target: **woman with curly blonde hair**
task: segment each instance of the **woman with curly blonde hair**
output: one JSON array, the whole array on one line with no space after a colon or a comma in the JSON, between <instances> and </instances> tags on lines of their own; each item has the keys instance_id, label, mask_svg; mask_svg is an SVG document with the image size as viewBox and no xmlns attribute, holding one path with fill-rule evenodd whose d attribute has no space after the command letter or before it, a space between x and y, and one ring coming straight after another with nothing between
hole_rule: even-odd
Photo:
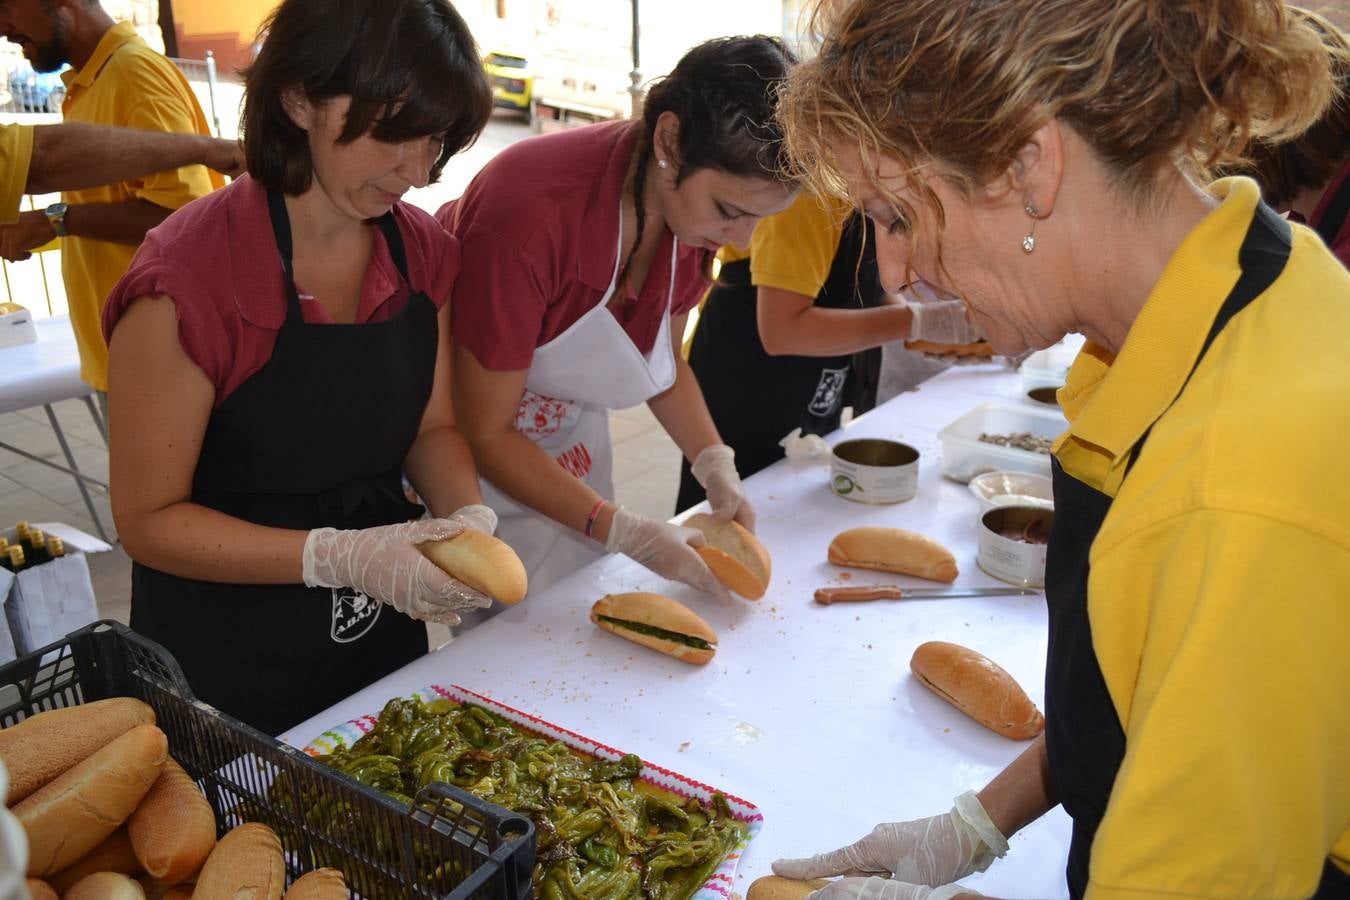
<instances>
[{"instance_id":1,"label":"woman with curly blonde hair","mask_svg":"<svg viewBox=\"0 0 1350 900\"><path fill-rule=\"evenodd\" d=\"M1350 278L1313 231L1273 215L1250 179L1209 180L1214 167L1240 159L1251 140L1287 140L1317 120L1335 94L1326 51L1315 30L1278 0L853 0L820 8L821 53L792 73L778 109L796 166L817 191L847 197L875 221L882 283L891 291L918 277L964 299L973 322L1004 355L1045 347L1074 331L1089 338L1059 396L1071 426L1054 446L1055 516L1046 582L1049 621L1045 734L980 792L963 794L948 815L881 825L857 843L807 859L777 861L775 872L795 879L843 875L818 897L945 898L976 892L955 884L1008 852L1007 836L1061 803L1074 822L1066 876L1072 897L1343 897L1350 894L1350 705L1343 696L1349 682L1350 480L1338 477L1350 439Z\"/></svg>"}]
</instances>

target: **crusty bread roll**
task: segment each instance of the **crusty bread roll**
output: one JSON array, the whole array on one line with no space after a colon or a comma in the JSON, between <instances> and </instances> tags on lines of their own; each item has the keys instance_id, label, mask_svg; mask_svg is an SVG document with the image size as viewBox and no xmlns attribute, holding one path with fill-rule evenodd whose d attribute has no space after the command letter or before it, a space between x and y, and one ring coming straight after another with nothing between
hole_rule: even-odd
<instances>
[{"instance_id":1,"label":"crusty bread roll","mask_svg":"<svg viewBox=\"0 0 1350 900\"><path fill-rule=\"evenodd\" d=\"M528 584L526 572L522 562L511 547L496 537L469 529L451 538L421 544L419 548L426 557L452 577L498 601L510 605L517 603L526 595Z\"/></svg>"},{"instance_id":2,"label":"crusty bread roll","mask_svg":"<svg viewBox=\"0 0 1350 900\"><path fill-rule=\"evenodd\" d=\"M122 697L42 712L0 732L0 756L9 772L9 787L5 802L7 806L12 806L133 727L154 723L155 717L151 707L137 699Z\"/></svg>"},{"instance_id":3,"label":"crusty bread roll","mask_svg":"<svg viewBox=\"0 0 1350 900\"><path fill-rule=\"evenodd\" d=\"M828 548L828 562L838 565L900 573L937 581L951 583L957 578L958 570L954 556L941 544L920 534L896 528L874 527L859 527L844 531L835 537Z\"/></svg>"},{"instance_id":4,"label":"crusty bread roll","mask_svg":"<svg viewBox=\"0 0 1350 900\"><path fill-rule=\"evenodd\" d=\"M921 644L911 658L911 671L922 683L955 707L992 731L1013 740L1027 740L1041 733L1044 727L1044 717L1013 677L991 660L974 650L948 642L935 641Z\"/></svg>"},{"instance_id":5,"label":"crusty bread roll","mask_svg":"<svg viewBox=\"0 0 1350 900\"><path fill-rule=\"evenodd\" d=\"M112 872L134 876L141 874L143 869L133 850L126 827L119 827L103 841L74 863L50 876L47 880L58 894L63 894L84 877L97 872Z\"/></svg>"},{"instance_id":6,"label":"crusty bread roll","mask_svg":"<svg viewBox=\"0 0 1350 900\"><path fill-rule=\"evenodd\" d=\"M219 841L200 872L192 896L194 900L281 900L285 885L285 866L280 840L272 829L261 823L249 822L234 828Z\"/></svg>"},{"instance_id":7,"label":"crusty bread roll","mask_svg":"<svg viewBox=\"0 0 1350 900\"><path fill-rule=\"evenodd\" d=\"M748 887L745 900L800 900L812 892L822 888L831 883L825 879L816 879L805 881L785 878L774 875L760 877Z\"/></svg>"},{"instance_id":8,"label":"crusty bread roll","mask_svg":"<svg viewBox=\"0 0 1350 900\"><path fill-rule=\"evenodd\" d=\"M970 356L985 358L991 358L993 354L993 347L986 341L981 341L963 344L947 344L921 340L906 340L905 345L906 349L927 354L941 355Z\"/></svg>"},{"instance_id":9,"label":"crusty bread roll","mask_svg":"<svg viewBox=\"0 0 1350 900\"><path fill-rule=\"evenodd\" d=\"M127 832L138 859L146 872L166 886L178 884L198 872L216 844L216 825L213 811L197 784L171 757L165 763L159 777L127 821Z\"/></svg>"},{"instance_id":10,"label":"crusty bread roll","mask_svg":"<svg viewBox=\"0 0 1350 900\"><path fill-rule=\"evenodd\" d=\"M140 885L124 874L112 872L99 872L87 876L78 882L62 895L63 900L145 900L146 896Z\"/></svg>"},{"instance_id":11,"label":"crusty bread roll","mask_svg":"<svg viewBox=\"0 0 1350 900\"><path fill-rule=\"evenodd\" d=\"M26 881L26 885L32 900L60 900L60 895L47 882L40 879L28 878Z\"/></svg>"},{"instance_id":12,"label":"crusty bread roll","mask_svg":"<svg viewBox=\"0 0 1350 900\"><path fill-rule=\"evenodd\" d=\"M285 900L347 900L350 895L342 872L334 868L320 868L307 873L296 880L285 894Z\"/></svg>"},{"instance_id":13,"label":"crusty bread roll","mask_svg":"<svg viewBox=\"0 0 1350 900\"><path fill-rule=\"evenodd\" d=\"M194 896L192 884L187 885L178 885L169 889L160 896L158 900L190 900Z\"/></svg>"},{"instance_id":14,"label":"crusty bread roll","mask_svg":"<svg viewBox=\"0 0 1350 900\"><path fill-rule=\"evenodd\" d=\"M733 520L722 521L705 512L689 516L684 525L701 531L707 540L707 546L696 549L718 580L732 591L750 600L758 600L763 597L771 577L771 560L768 552L752 532Z\"/></svg>"},{"instance_id":15,"label":"crusty bread roll","mask_svg":"<svg viewBox=\"0 0 1350 900\"><path fill-rule=\"evenodd\" d=\"M717 636L710 626L694 612L671 598L652 593L636 592L604 596L592 606L591 620L601 628L639 644L692 664L704 664L713 658L716 649Z\"/></svg>"},{"instance_id":16,"label":"crusty bread roll","mask_svg":"<svg viewBox=\"0 0 1350 900\"><path fill-rule=\"evenodd\" d=\"M16 805L12 811L26 829L30 844L29 875L49 876L74 863L114 832L129 816L157 778L167 757L167 739L155 725L139 725L122 735Z\"/></svg>"}]
</instances>

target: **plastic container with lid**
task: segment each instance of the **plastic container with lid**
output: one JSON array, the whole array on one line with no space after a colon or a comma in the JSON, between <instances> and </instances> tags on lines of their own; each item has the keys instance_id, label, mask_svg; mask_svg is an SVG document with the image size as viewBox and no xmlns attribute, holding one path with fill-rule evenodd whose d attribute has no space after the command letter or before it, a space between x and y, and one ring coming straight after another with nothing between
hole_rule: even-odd
<instances>
[{"instance_id":1,"label":"plastic container with lid","mask_svg":"<svg viewBox=\"0 0 1350 900\"><path fill-rule=\"evenodd\" d=\"M965 483L978 474L993 471L1016 471L1050 476L1051 455L978 440L981 434L1009 435L1026 432L1043 439L1052 440L1067 428L1067 422L1057 409L989 402L972 409L942 429L938 435L942 445L942 472L946 477Z\"/></svg>"},{"instance_id":2,"label":"plastic container with lid","mask_svg":"<svg viewBox=\"0 0 1350 900\"><path fill-rule=\"evenodd\" d=\"M1022 384L1022 392L1025 396L1029 391L1043 387L1058 388L1064 384L1068 371L1084 342L1080 335L1070 335L1057 344L1045 349L1034 352L1023 361L1019 368Z\"/></svg>"}]
</instances>

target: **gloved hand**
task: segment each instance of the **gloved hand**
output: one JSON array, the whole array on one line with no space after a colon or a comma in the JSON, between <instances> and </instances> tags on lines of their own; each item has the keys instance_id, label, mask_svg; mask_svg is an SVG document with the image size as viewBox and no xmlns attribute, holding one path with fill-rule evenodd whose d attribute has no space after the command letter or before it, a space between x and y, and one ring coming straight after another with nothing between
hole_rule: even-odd
<instances>
[{"instance_id":1,"label":"gloved hand","mask_svg":"<svg viewBox=\"0 0 1350 900\"><path fill-rule=\"evenodd\" d=\"M466 529L467 522L453 518L441 518L394 524L357 530L315 529L309 532L303 551L303 581L309 587L351 587L392 606L400 612L417 619L456 625L460 620L456 611L490 606L490 598L452 578L424 557L416 544L452 537Z\"/></svg>"},{"instance_id":2,"label":"gloved hand","mask_svg":"<svg viewBox=\"0 0 1350 900\"><path fill-rule=\"evenodd\" d=\"M623 507L616 507L606 543L606 551L622 553L667 578L681 582L714 595L725 601L731 601L728 592L693 548L707 544L702 532L631 512Z\"/></svg>"},{"instance_id":3,"label":"gloved hand","mask_svg":"<svg viewBox=\"0 0 1350 900\"><path fill-rule=\"evenodd\" d=\"M470 504L457 509L453 514L452 518L462 521L465 527L492 536L498 523L498 517L494 510L484 504Z\"/></svg>"},{"instance_id":4,"label":"gloved hand","mask_svg":"<svg viewBox=\"0 0 1350 900\"><path fill-rule=\"evenodd\" d=\"M974 792L969 791L956 798L950 813L907 822L882 824L854 844L809 858L776 860L772 865L774 873L782 877L803 880L840 875L851 876L877 875L916 885L943 886L988 868L994 858L1004 856L1008 848L1007 841L990 819Z\"/></svg>"},{"instance_id":5,"label":"gloved hand","mask_svg":"<svg viewBox=\"0 0 1350 900\"><path fill-rule=\"evenodd\" d=\"M909 301L908 305L913 317L910 329L910 339L945 344L965 344L980 340L981 334L970 325L966 317L966 308L964 302L959 300L936 300L932 301Z\"/></svg>"},{"instance_id":6,"label":"gloved hand","mask_svg":"<svg viewBox=\"0 0 1350 900\"><path fill-rule=\"evenodd\" d=\"M703 448L693 462L691 470L698 483L705 488L712 513L715 517L725 520L734 519L750 531L754 531L755 515L742 488L742 483L734 465L734 450L725 444L717 444Z\"/></svg>"},{"instance_id":7,"label":"gloved hand","mask_svg":"<svg viewBox=\"0 0 1350 900\"><path fill-rule=\"evenodd\" d=\"M936 888L872 876L867 878L857 877L840 879L823 888L808 894L806 900L885 900L948 900L959 895L984 896L978 892L957 884L944 885Z\"/></svg>"}]
</instances>

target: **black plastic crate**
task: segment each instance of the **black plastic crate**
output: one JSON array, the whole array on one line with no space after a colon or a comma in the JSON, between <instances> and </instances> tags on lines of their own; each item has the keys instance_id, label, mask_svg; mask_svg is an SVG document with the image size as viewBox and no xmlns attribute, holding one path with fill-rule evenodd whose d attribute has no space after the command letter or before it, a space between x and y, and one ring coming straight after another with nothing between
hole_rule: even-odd
<instances>
[{"instance_id":1,"label":"black plastic crate","mask_svg":"<svg viewBox=\"0 0 1350 900\"><path fill-rule=\"evenodd\" d=\"M266 821L281 837L290 877L324 864L340 868L354 892L370 898L443 898L447 900L530 898L535 851L534 828L529 820L440 781L421 791L411 809L196 699L172 656L161 646L112 621L101 621L71 633L64 639L0 667L0 727L7 727L37 712L118 696L137 697L152 706L173 756L204 789L221 835L244 821ZM329 814L309 817L302 810L321 804Z\"/></svg>"}]
</instances>

